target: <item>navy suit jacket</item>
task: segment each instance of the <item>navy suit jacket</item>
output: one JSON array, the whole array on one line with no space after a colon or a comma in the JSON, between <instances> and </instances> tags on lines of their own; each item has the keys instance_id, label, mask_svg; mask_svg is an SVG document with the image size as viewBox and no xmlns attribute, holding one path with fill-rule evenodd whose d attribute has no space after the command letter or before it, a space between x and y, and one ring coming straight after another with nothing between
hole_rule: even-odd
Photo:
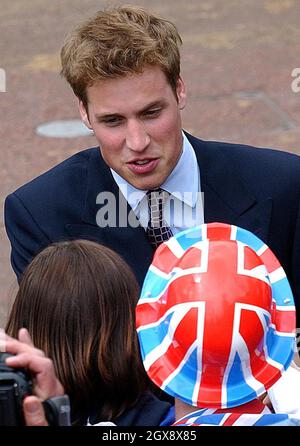
<instances>
[{"instance_id":1,"label":"navy suit jacket","mask_svg":"<svg viewBox=\"0 0 300 446\"><path fill-rule=\"evenodd\" d=\"M299 319L300 309L300 213L299 209L300 191L300 157L284 152L226 143L203 141L187 134L196 154L201 176L201 188L204 195L204 214L205 222L224 222L234 224L253 232L269 245L283 266L290 281L294 293ZM19 280L24 269L34 255L52 242L69 239L80 238L95 240L117 251L133 269L141 285L153 255L153 251L142 227L117 227L100 228L96 222L96 216L100 206L96 202L97 195L104 191L112 192L116 197L116 207L124 205L117 186L108 167L101 156L99 148L91 148L78 153L53 168L22 187L7 197L5 205L5 220L7 232L12 247L11 258L12 266ZM125 209L129 212L130 206L125 202Z\"/></svg>"}]
</instances>

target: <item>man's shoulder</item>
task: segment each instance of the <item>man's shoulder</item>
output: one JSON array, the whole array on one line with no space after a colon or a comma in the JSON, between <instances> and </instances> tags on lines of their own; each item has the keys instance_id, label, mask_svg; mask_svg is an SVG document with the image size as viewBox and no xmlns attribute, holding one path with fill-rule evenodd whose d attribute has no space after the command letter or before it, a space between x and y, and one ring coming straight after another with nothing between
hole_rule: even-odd
<instances>
[{"instance_id":1,"label":"man's shoulder","mask_svg":"<svg viewBox=\"0 0 300 446\"><path fill-rule=\"evenodd\" d=\"M195 151L199 155L200 161L206 162L210 164L219 160L225 160L241 170L251 169L255 166L258 171L276 171L281 168L283 174L286 170L287 172L300 174L300 156L289 152L277 149L251 146L250 145L218 141L210 141L202 140L191 135L187 135Z\"/></svg>"},{"instance_id":2,"label":"man's shoulder","mask_svg":"<svg viewBox=\"0 0 300 446\"><path fill-rule=\"evenodd\" d=\"M80 183L86 175L87 169L91 158L95 159L100 158L100 153L99 148L95 147L83 150L71 156L20 187L14 192L21 199L25 197L37 194L41 194L41 192L52 192L63 187L73 187L75 183Z\"/></svg>"},{"instance_id":3,"label":"man's shoulder","mask_svg":"<svg viewBox=\"0 0 300 446\"><path fill-rule=\"evenodd\" d=\"M233 154L244 156L261 157L265 157L270 159L275 158L279 159L283 159L300 163L300 156L296 154L286 151L279 149L252 146L250 145L230 142L209 140L203 140L199 138L192 135L187 134L188 138L192 144L195 150L205 150L207 149L213 152L221 151L226 154Z\"/></svg>"}]
</instances>

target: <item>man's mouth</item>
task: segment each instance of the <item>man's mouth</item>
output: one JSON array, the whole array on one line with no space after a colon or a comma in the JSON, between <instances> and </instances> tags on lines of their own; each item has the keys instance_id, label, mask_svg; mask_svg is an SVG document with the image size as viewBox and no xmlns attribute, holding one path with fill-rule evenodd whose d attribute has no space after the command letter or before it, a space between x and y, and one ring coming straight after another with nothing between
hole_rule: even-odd
<instances>
[{"instance_id":1,"label":"man's mouth","mask_svg":"<svg viewBox=\"0 0 300 446\"><path fill-rule=\"evenodd\" d=\"M139 161L135 161L134 164L140 165L144 165L149 163L151 161L149 160L137 160Z\"/></svg>"},{"instance_id":2,"label":"man's mouth","mask_svg":"<svg viewBox=\"0 0 300 446\"><path fill-rule=\"evenodd\" d=\"M143 174L152 172L155 169L159 162L159 158L155 158L157 159L153 159L131 160L133 161L127 163L128 166L131 171L136 174Z\"/></svg>"}]
</instances>

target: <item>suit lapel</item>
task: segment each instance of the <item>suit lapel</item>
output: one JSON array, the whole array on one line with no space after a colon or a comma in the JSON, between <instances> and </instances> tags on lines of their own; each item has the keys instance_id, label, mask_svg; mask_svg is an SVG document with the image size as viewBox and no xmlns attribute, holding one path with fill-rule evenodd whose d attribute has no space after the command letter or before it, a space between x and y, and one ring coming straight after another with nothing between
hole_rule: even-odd
<instances>
[{"instance_id":1,"label":"suit lapel","mask_svg":"<svg viewBox=\"0 0 300 446\"><path fill-rule=\"evenodd\" d=\"M260 200L254 196L242 179L239 173L231 161L221 149L219 145L201 141L189 135L187 135L195 150L196 155L200 170L201 182L201 189L203 193L204 205L204 216L205 222L223 222L237 225L254 233L267 243L272 206L272 198Z\"/></svg>"}]
</instances>

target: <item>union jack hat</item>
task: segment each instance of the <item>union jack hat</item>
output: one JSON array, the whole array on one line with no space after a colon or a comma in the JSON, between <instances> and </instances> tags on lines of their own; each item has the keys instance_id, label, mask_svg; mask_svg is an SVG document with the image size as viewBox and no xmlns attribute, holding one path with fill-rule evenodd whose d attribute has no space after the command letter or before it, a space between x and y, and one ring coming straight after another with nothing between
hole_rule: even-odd
<instances>
[{"instance_id":1,"label":"union jack hat","mask_svg":"<svg viewBox=\"0 0 300 446\"><path fill-rule=\"evenodd\" d=\"M169 394L191 405L210 408L229 408L246 403L260 396L277 381L292 361L295 345L295 309L293 297L285 272L268 246L251 232L233 225L218 223L209 223L181 232L159 246L146 276L136 311L137 329L144 366L152 381Z\"/></svg>"}]
</instances>

